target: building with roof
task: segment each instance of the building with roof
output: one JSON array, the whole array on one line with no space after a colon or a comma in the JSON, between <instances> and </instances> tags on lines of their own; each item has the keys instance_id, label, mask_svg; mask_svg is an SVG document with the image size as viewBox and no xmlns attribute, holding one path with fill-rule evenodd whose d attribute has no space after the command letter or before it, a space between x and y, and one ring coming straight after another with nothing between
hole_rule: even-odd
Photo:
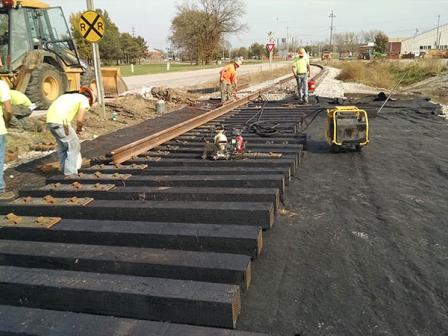
<instances>
[{"instance_id":1,"label":"building with roof","mask_svg":"<svg viewBox=\"0 0 448 336\"><path fill-rule=\"evenodd\" d=\"M444 50L448 49L448 23L439 27L439 29L435 28L431 30L421 33L409 38L401 40L401 55L413 54L416 56L427 53L431 50L435 50L440 49ZM437 31L439 32L437 37Z\"/></svg>"}]
</instances>

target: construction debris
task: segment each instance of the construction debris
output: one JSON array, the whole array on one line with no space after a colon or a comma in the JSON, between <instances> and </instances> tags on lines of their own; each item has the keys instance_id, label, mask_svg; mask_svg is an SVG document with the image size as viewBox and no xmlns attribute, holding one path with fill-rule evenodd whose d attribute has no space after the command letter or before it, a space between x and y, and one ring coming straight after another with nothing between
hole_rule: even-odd
<instances>
[{"instance_id":1,"label":"construction debris","mask_svg":"<svg viewBox=\"0 0 448 336\"><path fill-rule=\"evenodd\" d=\"M196 101L195 96L190 93L185 92L180 90L175 90L171 88L165 87L152 87L151 92L152 96L157 99L161 99L166 102L178 104L184 104L193 105Z\"/></svg>"}]
</instances>

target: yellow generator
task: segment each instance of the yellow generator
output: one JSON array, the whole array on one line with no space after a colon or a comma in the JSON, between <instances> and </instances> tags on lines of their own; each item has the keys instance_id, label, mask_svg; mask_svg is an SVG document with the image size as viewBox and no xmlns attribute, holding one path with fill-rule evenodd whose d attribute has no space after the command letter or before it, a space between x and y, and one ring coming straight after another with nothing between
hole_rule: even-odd
<instances>
[{"instance_id":1,"label":"yellow generator","mask_svg":"<svg viewBox=\"0 0 448 336\"><path fill-rule=\"evenodd\" d=\"M327 110L327 122L326 137L328 142L331 146L331 150L334 152L339 152L342 147L348 147L353 148L357 151L361 151L362 147L369 143L369 128L368 115L366 111L360 109L355 106L339 106Z\"/></svg>"}]
</instances>

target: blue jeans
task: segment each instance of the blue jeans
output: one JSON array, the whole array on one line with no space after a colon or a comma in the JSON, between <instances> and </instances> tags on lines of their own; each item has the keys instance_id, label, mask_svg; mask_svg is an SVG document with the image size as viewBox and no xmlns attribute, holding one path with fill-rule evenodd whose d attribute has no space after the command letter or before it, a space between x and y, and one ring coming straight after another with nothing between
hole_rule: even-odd
<instances>
[{"instance_id":1,"label":"blue jeans","mask_svg":"<svg viewBox=\"0 0 448 336\"><path fill-rule=\"evenodd\" d=\"M3 173L4 166L4 162L6 149L6 134L2 134L4 135L0 135L0 193L6 192L5 191L4 171Z\"/></svg>"},{"instance_id":2,"label":"blue jeans","mask_svg":"<svg viewBox=\"0 0 448 336\"><path fill-rule=\"evenodd\" d=\"M302 100L308 99L308 77L306 73L304 74L299 74L296 78L298 91L298 95L301 101Z\"/></svg>"},{"instance_id":3,"label":"blue jeans","mask_svg":"<svg viewBox=\"0 0 448 336\"><path fill-rule=\"evenodd\" d=\"M57 153L60 163L60 167L62 172L66 175L72 175L78 173L78 162L81 148L79 139L74 129L69 125L69 134L66 136L63 125L59 124L49 123L47 125L50 131L55 138L57 142Z\"/></svg>"}]
</instances>

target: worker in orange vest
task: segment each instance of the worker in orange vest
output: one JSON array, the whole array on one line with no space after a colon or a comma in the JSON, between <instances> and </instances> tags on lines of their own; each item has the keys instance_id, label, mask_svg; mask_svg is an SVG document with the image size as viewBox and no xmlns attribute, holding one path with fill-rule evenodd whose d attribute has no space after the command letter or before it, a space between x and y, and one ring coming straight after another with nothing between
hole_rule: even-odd
<instances>
[{"instance_id":1,"label":"worker in orange vest","mask_svg":"<svg viewBox=\"0 0 448 336\"><path fill-rule=\"evenodd\" d=\"M220 72L220 80L221 98L221 102L224 103L229 100L233 94L236 94L237 88L237 76L236 71L242 63L241 59L236 59L231 63L227 64Z\"/></svg>"}]
</instances>

